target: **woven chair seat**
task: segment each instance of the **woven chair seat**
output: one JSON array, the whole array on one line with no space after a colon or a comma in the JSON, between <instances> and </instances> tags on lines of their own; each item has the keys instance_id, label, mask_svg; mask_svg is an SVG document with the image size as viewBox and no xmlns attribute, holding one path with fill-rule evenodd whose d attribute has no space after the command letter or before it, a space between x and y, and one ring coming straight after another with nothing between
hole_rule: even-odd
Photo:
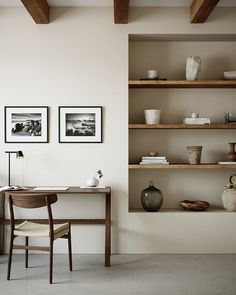
<instances>
[{"instance_id":1,"label":"woven chair seat","mask_svg":"<svg viewBox=\"0 0 236 295\"><path fill-rule=\"evenodd\" d=\"M25 221L20 224L15 226L14 235L19 236L45 237L49 237L50 235L49 225L47 224L41 224L28 221ZM54 227L54 239L60 238L60 237L69 232L69 223L66 223L62 224L55 224Z\"/></svg>"}]
</instances>

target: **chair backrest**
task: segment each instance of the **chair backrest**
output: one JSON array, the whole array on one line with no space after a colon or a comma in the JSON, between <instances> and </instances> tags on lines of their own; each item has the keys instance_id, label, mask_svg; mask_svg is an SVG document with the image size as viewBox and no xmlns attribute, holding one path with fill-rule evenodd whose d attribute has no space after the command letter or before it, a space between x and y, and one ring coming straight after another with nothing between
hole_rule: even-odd
<instances>
[{"instance_id":1,"label":"chair backrest","mask_svg":"<svg viewBox=\"0 0 236 295\"><path fill-rule=\"evenodd\" d=\"M27 193L23 194L19 193L15 194L14 193L10 193L8 194L10 202L10 203L15 206L23 208L28 208L30 209L44 207L48 205L50 205L56 202L57 200L57 195L55 194L47 194L37 193L29 194Z\"/></svg>"},{"instance_id":2,"label":"chair backrest","mask_svg":"<svg viewBox=\"0 0 236 295\"><path fill-rule=\"evenodd\" d=\"M10 216L11 231L12 235L15 227L15 223L14 212L13 206L16 206L21 208L30 209L38 208L47 206L48 215L48 218L50 234L51 239L53 239L54 232L53 229L53 219L52 215L51 204L55 203L57 200L57 196L56 194L36 193L8 193L9 202Z\"/></svg>"}]
</instances>

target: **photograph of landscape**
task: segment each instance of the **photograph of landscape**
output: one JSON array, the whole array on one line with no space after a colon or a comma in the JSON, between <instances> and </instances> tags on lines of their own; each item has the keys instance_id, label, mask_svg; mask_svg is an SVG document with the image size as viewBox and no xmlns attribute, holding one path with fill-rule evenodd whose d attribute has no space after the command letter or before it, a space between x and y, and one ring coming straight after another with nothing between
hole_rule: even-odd
<instances>
[{"instance_id":1,"label":"photograph of landscape","mask_svg":"<svg viewBox=\"0 0 236 295\"><path fill-rule=\"evenodd\" d=\"M66 136L95 136L96 132L95 127L96 122L95 121L96 117L95 113L67 113L65 117L66 119Z\"/></svg>"},{"instance_id":2,"label":"photograph of landscape","mask_svg":"<svg viewBox=\"0 0 236 295\"><path fill-rule=\"evenodd\" d=\"M41 136L42 134L42 114L40 113L12 113L11 116L11 135L14 136Z\"/></svg>"}]
</instances>

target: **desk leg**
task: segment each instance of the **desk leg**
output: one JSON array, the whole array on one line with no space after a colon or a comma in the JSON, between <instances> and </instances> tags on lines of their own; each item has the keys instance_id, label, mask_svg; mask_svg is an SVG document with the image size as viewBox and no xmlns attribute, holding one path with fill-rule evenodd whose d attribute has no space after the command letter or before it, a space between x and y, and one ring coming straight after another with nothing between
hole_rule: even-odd
<instances>
[{"instance_id":1,"label":"desk leg","mask_svg":"<svg viewBox=\"0 0 236 295\"><path fill-rule=\"evenodd\" d=\"M105 266L110 266L111 247L111 194L109 193L110 194L106 194L106 200L105 225Z\"/></svg>"}]
</instances>

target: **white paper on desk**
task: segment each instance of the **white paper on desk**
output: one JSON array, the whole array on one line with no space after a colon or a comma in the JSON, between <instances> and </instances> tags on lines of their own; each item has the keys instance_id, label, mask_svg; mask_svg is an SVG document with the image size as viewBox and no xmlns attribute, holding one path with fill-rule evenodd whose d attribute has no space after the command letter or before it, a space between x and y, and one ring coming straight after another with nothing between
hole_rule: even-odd
<instances>
[{"instance_id":1,"label":"white paper on desk","mask_svg":"<svg viewBox=\"0 0 236 295\"><path fill-rule=\"evenodd\" d=\"M86 186L80 186L80 188L85 189L100 189L98 188L103 189L107 187L103 186L92 187Z\"/></svg>"},{"instance_id":2,"label":"white paper on desk","mask_svg":"<svg viewBox=\"0 0 236 295\"><path fill-rule=\"evenodd\" d=\"M37 191L66 191L70 188L68 187L36 187L32 190Z\"/></svg>"}]
</instances>

